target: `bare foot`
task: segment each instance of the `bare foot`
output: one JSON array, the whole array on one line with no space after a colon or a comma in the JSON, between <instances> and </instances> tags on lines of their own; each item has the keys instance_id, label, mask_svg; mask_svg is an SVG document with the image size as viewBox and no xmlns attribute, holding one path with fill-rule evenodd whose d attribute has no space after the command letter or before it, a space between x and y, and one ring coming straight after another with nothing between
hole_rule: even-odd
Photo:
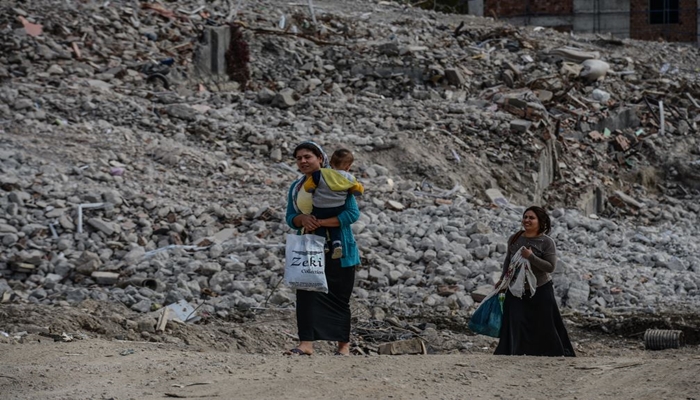
<instances>
[{"instance_id":1,"label":"bare foot","mask_svg":"<svg viewBox=\"0 0 700 400\"><path fill-rule=\"evenodd\" d=\"M335 354L338 355L350 356L350 347L348 342L338 342L338 348Z\"/></svg>"}]
</instances>

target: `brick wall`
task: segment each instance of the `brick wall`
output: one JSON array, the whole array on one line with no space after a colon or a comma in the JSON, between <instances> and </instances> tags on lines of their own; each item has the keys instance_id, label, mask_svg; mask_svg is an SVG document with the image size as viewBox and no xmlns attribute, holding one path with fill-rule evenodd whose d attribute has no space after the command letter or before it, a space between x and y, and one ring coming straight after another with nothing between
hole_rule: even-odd
<instances>
[{"instance_id":1,"label":"brick wall","mask_svg":"<svg viewBox=\"0 0 700 400\"><path fill-rule=\"evenodd\" d=\"M679 0L679 24L649 24L649 0L630 0L630 37L635 39L650 40L656 40L661 38L667 41L693 42L697 42L697 0Z\"/></svg>"},{"instance_id":2,"label":"brick wall","mask_svg":"<svg viewBox=\"0 0 700 400\"><path fill-rule=\"evenodd\" d=\"M510 17L530 15L569 15L573 14L573 0L484 0L484 16Z\"/></svg>"}]
</instances>

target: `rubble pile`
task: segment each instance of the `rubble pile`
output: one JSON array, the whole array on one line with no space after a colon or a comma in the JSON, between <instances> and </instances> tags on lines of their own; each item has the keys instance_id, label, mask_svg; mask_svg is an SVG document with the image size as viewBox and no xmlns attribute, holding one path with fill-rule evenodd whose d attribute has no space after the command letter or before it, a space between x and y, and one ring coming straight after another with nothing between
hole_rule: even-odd
<instances>
[{"instance_id":1,"label":"rubble pile","mask_svg":"<svg viewBox=\"0 0 700 400\"><path fill-rule=\"evenodd\" d=\"M232 2L62 2L53 8L38 0L8 4L0 18L0 239L0 297L3 302L29 301L44 304L76 304L86 299L117 301L143 313L183 301L202 306L199 311L224 318L239 309L294 306L294 294L282 284L287 186L298 176L289 152L300 140L313 139L331 150L344 145L355 152L357 174L369 190L360 201L362 217L353 227L363 258L354 297L373 308L375 319L384 312L413 315L427 311L470 313L475 293L498 280L508 235L517 230L523 205L540 202L553 208L555 240L561 255L554 282L561 305L589 314L698 304L698 156L697 127L700 93L694 72L697 49L689 46L617 40L602 36L573 36L536 28L514 28L489 19L439 14L381 1L315 2L315 9L266 1ZM202 71L201 57L212 44L201 39L228 30L233 16L250 51L249 80L232 80L224 74ZM494 187L506 194L498 199L486 196Z\"/></svg>"}]
</instances>

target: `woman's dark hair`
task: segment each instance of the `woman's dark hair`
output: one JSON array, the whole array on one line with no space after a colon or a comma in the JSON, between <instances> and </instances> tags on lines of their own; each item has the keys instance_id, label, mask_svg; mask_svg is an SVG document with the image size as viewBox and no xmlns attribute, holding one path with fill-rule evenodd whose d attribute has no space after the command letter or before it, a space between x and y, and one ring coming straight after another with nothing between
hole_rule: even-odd
<instances>
[{"instance_id":1,"label":"woman's dark hair","mask_svg":"<svg viewBox=\"0 0 700 400\"><path fill-rule=\"evenodd\" d=\"M544 208L537 206L531 206L524 211L523 216L529 211L532 211L536 216L538 220L539 225L539 229L538 233L543 234L549 234L551 230L551 221L549 216Z\"/></svg>"},{"instance_id":2,"label":"woman's dark hair","mask_svg":"<svg viewBox=\"0 0 700 400\"><path fill-rule=\"evenodd\" d=\"M313 154L322 159L323 159L323 155L320 149L316 146L311 143L305 142L303 142L298 145L295 148L293 153L293 157L296 158L296 155L299 150L304 149L311 151Z\"/></svg>"}]
</instances>

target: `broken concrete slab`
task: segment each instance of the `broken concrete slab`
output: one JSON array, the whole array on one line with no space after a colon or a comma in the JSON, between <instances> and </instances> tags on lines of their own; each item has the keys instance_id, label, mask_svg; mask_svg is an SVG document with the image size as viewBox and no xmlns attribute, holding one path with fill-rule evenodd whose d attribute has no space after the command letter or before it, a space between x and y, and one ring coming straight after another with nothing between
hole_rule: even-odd
<instances>
[{"instance_id":1,"label":"broken concrete slab","mask_svg":"<svg viewBox=\"0 0 700 400\"><path fill-rule=\"evenodd\" d=\"M401 355L420 354L422 355L427 354L427 349L425 344L421 338L414 338L412 339L381 344L378 349L379 355Z\"/></svg>"},{"instance_id":2,"label":"broken concrete slab","mask_svg":"<svg viewBox=\"0 0 700 400\"><path fill-rule=\"evenodd\" d=\"M461 72L457 69L445 69L445 78L451 85L459 87L463 86L466 82L466 80Z\"/></svg>"},{"instance_id":3,"label":"broken concrete slab","mask_svg":"<svg viewBox=\"0 0 700 400\"><path fill-rule=\"evenodd\" d=\"M533 122L529 121L520 119L516 119L511 121L510 126L511 130L518 132L525 132L529 129Z\"/></svg>"}]
</instances>

